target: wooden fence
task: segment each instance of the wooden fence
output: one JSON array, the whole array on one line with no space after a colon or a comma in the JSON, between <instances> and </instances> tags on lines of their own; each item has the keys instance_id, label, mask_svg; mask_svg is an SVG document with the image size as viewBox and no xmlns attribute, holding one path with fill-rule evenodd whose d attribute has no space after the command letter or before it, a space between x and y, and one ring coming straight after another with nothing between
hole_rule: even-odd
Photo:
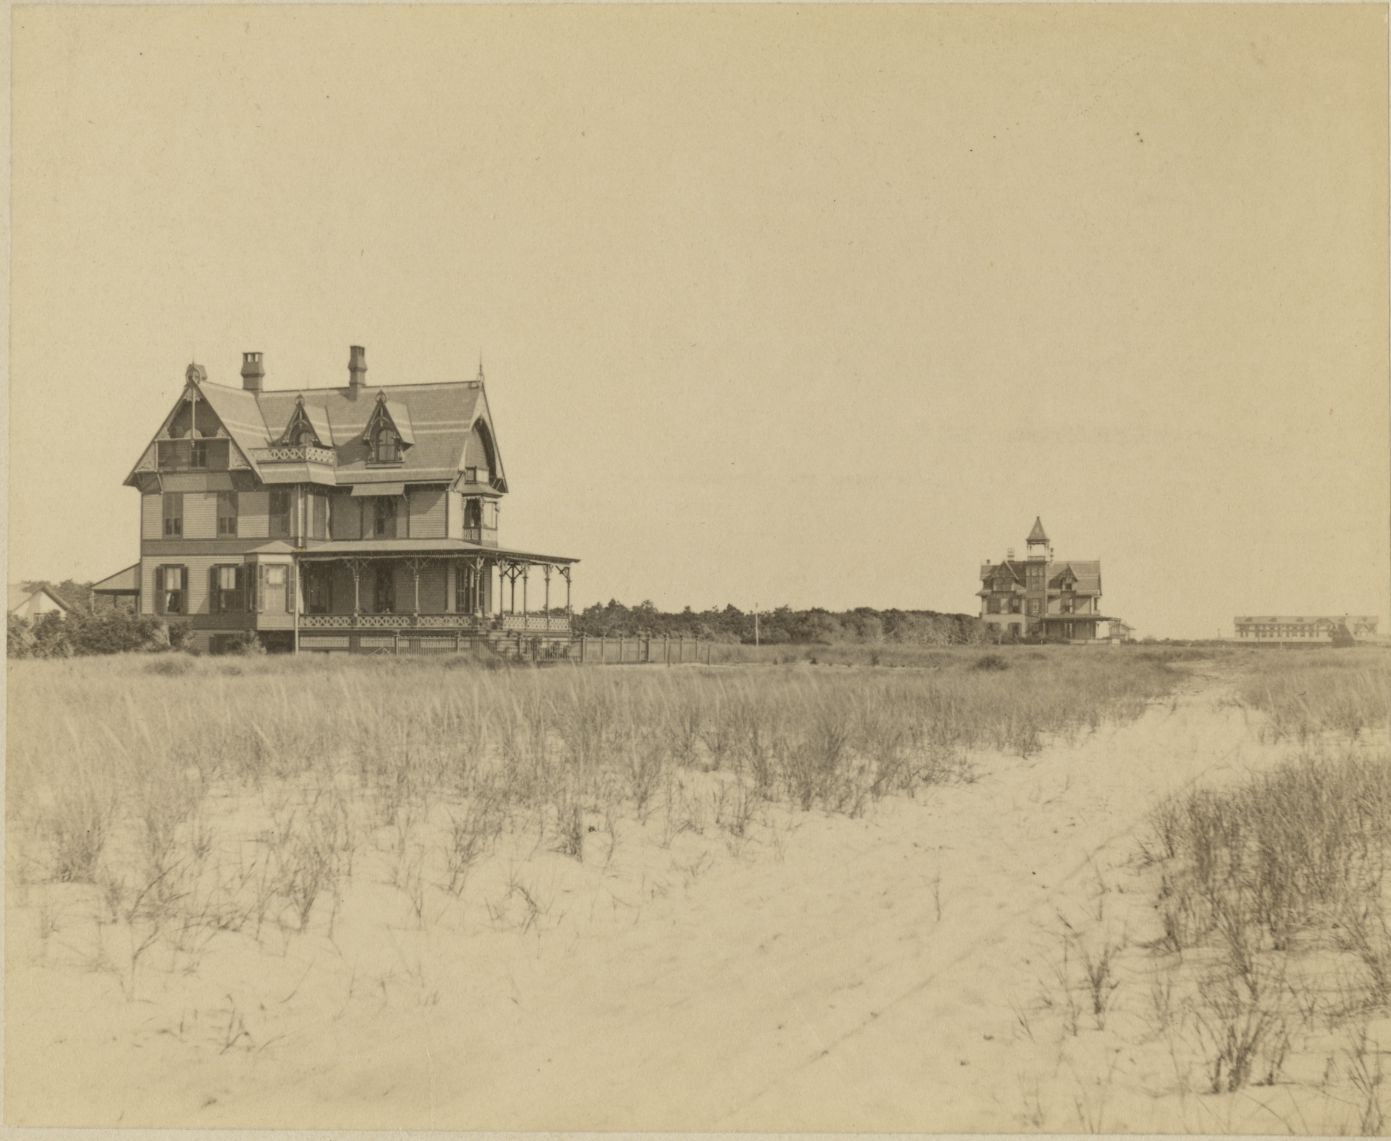
<instances>
[{"instance_id":1,"label":"wooden fence","mask_svg":"<svg viewBox=\"0 0 1391 1141\"><path fill-rule=\"evenodd\" d=\"M712 642L690 638L679 637L621 636L609 637L576 636L571 643L571 660L581 663L606 664L655 664L710 663Z\"/></svg>"},{"instance_id":2,"label":"wooden fence","mask_svg":"<svg viewBox=\"0 0 1391 1141\"><path fill-rule=\"evenodd\" d=\"M434 630L330 630L312 629L299 632L298 646L303 652L403 654L469 652L523 662L545 662L566 661L578 664L655 664L710 663L712 643L700 639L639 636L605 637L580 636L566 637L517 631L475 632Z\"/></svg>"}]
</instances>

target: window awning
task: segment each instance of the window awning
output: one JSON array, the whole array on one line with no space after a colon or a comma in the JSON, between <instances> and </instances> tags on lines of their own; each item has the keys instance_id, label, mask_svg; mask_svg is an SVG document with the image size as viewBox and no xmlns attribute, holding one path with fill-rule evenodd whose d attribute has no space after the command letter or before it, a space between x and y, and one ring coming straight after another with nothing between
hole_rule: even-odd
<instances>
[{"instance_id":1,"label":"window awning","mask_svg":"<svg viewBox=\"0 0 1391 1141\"><path fill-rule=\"evenodd\" d=\"M405 492L405 483L374 483L353 485L351 493L352 497L377 496L402 496Z\"/></svg>"}]
</instances>

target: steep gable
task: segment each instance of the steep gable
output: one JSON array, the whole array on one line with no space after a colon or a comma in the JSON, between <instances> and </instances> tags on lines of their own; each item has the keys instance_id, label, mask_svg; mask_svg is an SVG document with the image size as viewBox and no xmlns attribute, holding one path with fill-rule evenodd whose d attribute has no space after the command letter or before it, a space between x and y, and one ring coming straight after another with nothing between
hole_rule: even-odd
<instances>
[{"instance_id":1,"label":"steep gable","mask_svg":"<svg viewBox=\"0 0 1391 1141\"><path fill-rule=\"evenodd\" d=\"M207 382L205 369L192 363L186 371L184 387L150 442L123 482L130 486L140 486L142 476L162 470L187 470L197 464L193 457L195 442L206 452L209 441L224 441L226 470L250 470L259 474L252 449L266 445L265 427L253 395ZM164 463L160 462L161 449L164 454Z\"/></svg>"},{"instance_id":2,"label":"steep gable","mask_svg":"<svg viewBox=\"0 0 1391 1141\"><path fill-rule=\"evenodd\" d=\"M330 418L326 409L320 405L306 403L302 395L297 398L288 421L274 442L283 445L291 445L303 442L311 442L321 447L330 448L334 446L334 442Z\"/></svg>"}]
</instances>

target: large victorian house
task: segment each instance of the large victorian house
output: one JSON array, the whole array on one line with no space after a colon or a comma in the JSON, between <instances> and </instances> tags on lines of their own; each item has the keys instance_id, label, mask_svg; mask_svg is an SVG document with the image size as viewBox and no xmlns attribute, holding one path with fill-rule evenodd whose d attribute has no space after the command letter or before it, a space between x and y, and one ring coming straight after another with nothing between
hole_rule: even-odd
<instances>
[{"instance_id":1,"label":"large victorian house","mask_svg":"<svg viewBox=\"0 0 1391 1141\"><path fill-rule=\"evenodd\" d=\"M1026 540L1026 559L1016 560L1012 550L1002 563L985 562L980 569L981 619L1002 638L1036 638L1065 641L1088 641L1096 639L1098 623L1111 621L1100 612L1101 576L1099 560L1056 559L1041 521L1037 518Z\"/></svg>"},{"instance_id":2,"label":"large victorian house","mask_svg":"<svg viewBox=\"0 0 1391 1141\"><path fill-rule=\"evenodd\" d=\"M254 634L268 649L338 651L453 649L477 638L553 650L570 638L570 558L511 550L499 544L499 505L508 488L482 378L466 381L369 387L364 349L353 346L346 386L266 392L261 353L244 353L240 388L211 382L201 365L188 366L183 391L125 482L141 491L141 562L107 581L138 596L139 612L189 623L196 646L213 651Z\"/></svg>"}]
</instances>

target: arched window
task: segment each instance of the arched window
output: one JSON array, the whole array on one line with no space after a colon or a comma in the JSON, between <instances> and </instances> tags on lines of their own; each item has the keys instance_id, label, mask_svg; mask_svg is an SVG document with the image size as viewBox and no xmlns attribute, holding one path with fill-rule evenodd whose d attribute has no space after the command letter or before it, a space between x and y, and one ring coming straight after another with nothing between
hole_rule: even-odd
<instances>
[{"instance_id":1,"label":"arched window","mask_svg":"<svg viewBox=\"0 0 1391 1141\"><path fill-rule=\"evenodd\" d=\"M465 471L470 482L491 483L496 473L495 453L486 425L480 420L473 425L466 447L465 456Z\"/></svg>"},{"instance_id":2,"label":"arched window","mask_svg":"<svg viewBox=\"0 0 1391 1141\"><path fill-rule=\"evenodd\" d=\"M373 436L373 453L374 461L380 463L393 463L401 460L400 437L388 423L380 423Z\"/></svg>"}]
</instances>

